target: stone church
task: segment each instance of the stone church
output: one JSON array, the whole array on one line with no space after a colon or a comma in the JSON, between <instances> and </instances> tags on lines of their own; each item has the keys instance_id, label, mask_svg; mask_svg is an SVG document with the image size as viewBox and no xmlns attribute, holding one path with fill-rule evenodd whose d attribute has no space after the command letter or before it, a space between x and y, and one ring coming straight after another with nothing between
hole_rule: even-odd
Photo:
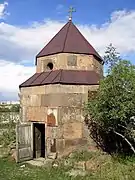
<instances>
[{"instance_id":1,"label":"stone church","mask_svg":"<svg viewBox=\"0 0 135 180\"><path fill-rule=\"evenodd\" d=\"M96 51L80 32L70 19L42 50L37 54L35 63L36 67L36 71L35 74L19 86L20 90L21 118L21 122L17 126L17 162L40 157L49 157L51 153L57 153L58 156L63 154L68 148L86 144L88 140L88 132L84 122L84 103L88 101L88 96L89 92L95 92L99 85L99 81L103 76L103 61L99 54Z\"/></svg>"}]
</instances>

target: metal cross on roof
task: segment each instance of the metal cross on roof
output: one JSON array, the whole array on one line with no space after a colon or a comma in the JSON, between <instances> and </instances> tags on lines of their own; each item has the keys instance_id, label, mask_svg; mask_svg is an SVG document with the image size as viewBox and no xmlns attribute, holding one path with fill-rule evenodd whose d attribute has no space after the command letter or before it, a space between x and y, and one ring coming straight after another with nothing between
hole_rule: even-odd
<instances>
[{"instance_id":1,"label":"metal cross on roof","mask_svg":"<svg viewBox=\"0 0 135 180\"><path fill-rule=\"evenodd\" d=\"M75 7L74 9L71 5L68 12L69 12L69 20L72 20L72 13L77 11L75 9Z\"/></svg>"}]
</instances>

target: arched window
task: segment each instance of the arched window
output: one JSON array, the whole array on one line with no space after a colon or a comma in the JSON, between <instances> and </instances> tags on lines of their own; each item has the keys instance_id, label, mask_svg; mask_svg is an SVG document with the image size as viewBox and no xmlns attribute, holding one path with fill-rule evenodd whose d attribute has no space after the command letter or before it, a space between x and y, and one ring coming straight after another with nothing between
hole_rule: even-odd
<instances>
[{"instance_id":1,"label":"arched window","mask_svg":"<svg viewBox=\"0 0 135 180\"><path fill-rule=\"evenodd\" d=\"M52 70L53 68L53 63L51 62L50 61L47 65L47 69Z\"/></svg>"}]
</instances>

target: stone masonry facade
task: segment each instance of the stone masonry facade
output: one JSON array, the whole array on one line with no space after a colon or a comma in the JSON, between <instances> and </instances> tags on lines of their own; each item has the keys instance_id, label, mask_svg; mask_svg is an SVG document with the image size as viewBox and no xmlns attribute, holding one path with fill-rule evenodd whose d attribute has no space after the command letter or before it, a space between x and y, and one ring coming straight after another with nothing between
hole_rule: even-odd
<instances>
[{"instance_id":1,"label":"stone masonry facade","mask_svg":"<svg viewBox=\"0 0 135 180\"><path fill-rule=\"evenodd\" d=\"M79 85L62 85L58 84L56 85L49 85L34 87L21 88L20 95L21 99L22 115L22 121L25 122L29 121L34 122L43 122L47 124L47 115L52 111L54 115L56 120L56 125L52 127L48 126L46 128L46 153L49 154L50 152L50 142L55 139L56 141L56 149L58 154L63 154L68 147L75 146L79 144L85 145L88 141L93 144L92 140L90 139L89 134L85 125L84 120L84 103L86 103L88 99L88 91L96 91L99 85L91 85L87 86Z\"/></svg>"},{"instance_id":2,"label":"stone masonry facade","mask_svg":"<svg viewBox=\"0 0 135 180\"><path fill-rule=\"evenodd\" d=\"M76 70L93 70L100 74L102 77L103 73L103 67L101 63L92 55L77 54L67 53L58 53L53 55L41 57L37 58L37 67L36 69L37 73L43 72L47 70L47 64L51 62L54 66L54 69L59 69ZM71 57L71 61L70 59Z\"/></svg>"}]
</instances>

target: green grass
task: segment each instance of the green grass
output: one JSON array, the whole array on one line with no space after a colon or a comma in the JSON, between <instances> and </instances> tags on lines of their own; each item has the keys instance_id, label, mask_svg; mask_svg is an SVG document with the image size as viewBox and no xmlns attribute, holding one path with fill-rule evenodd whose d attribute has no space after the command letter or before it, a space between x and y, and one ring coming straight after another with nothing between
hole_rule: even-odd
<instances>
[{"instance_id":1,"label":"green grass","mask_svg":"<svg viewBox=\"0 0 135 180\"><path fill-rule=\"evenodd\" d=\"M61 180L65 179L70 180L71 178L65 174L66 169L60 167L58 168L53 168L31 167L32 166L21 167L22 164L17 164L7 159L0 159L0 180L54 180Z\"/></svg>"},{"instance_id":2,"label":"green grass","mask_svg":"<svg viewBox=\"0 0 135 180\"><path fill-rule=\"evenodd\" d=\"M94 167L96 168L88 172L88 174L84 177L71 177L67 174L65 173L71 170L72 166L64 166L63 163L65 159L62 160L56 160L59 162L59 166L54 168L48 167L35 167L26 165L26 167L21 167L22 164L17 164L9 159L5 158L6 159L0 159L0 180L79 180L131 180L135 180L135 157L120 157L116 156L116 155L112 157L109 155L97 152L93 153L84 151L86 152L75 152L71 158L65 158L73 162L81 161L85 160L86 162L89 158Z\"/></svg>"}]
</instances>

